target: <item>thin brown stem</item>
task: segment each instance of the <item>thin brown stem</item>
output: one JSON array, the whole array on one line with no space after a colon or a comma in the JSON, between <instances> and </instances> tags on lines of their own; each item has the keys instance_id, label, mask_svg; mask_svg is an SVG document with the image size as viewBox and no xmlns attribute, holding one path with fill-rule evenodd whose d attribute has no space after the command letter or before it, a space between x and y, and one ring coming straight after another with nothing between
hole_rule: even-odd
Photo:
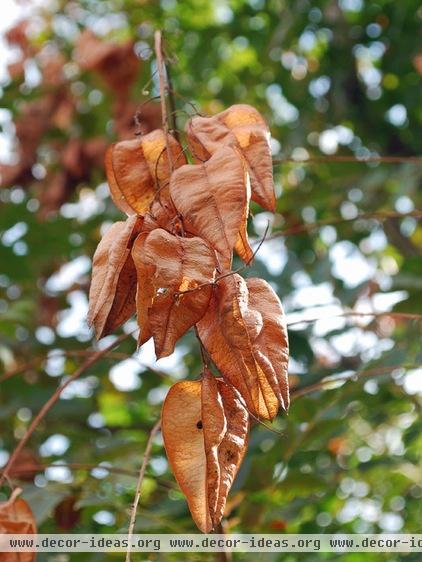
<instances>
[{"instance_id":1,"label":"thin brown stem","mask_svg":"<svg viewBox=\"0 0 422 562\"><path fill-rule=\"evenodd\" d=\"M293 401L303 396L323 389L327 386L333 383L343 381L345 382L352 381L363 378L368 378L385 375L399 369L405 369L407 370L420 368L420 365L414 364L399 365L380 367L359 371L347 377L342 376L325 378L310 385L296 389L291 392L291 399Z\"/></svg>"},{"instance_id":2,"label":"thin brown stem","mask_svg":"<svg viewBox=\"0 0 422 562\"><path fill-rule=\"evenodd\" d=\"M323 318L321 317L299 320L293 322L289 322L286 324L290 327L304 323L313 323L323 319L345 317L372 317L376 318L381 317L388 317L399 320L411 320L422 321L422 314L409 313L391 312L387 311L381 312L357 312L351 311L332 315Z\"/></svg>"},{"instance_id":3,"label":"thin brown stem","mask_svg":"<svg viewBox=\"0 0 422 562\"><path fill-rule=\"evenodd\" d=\"M135 113L134 118L135 125L136 127L135 132L135 136L140 136L141 134L142 114L142 110L144 106L152 102L156 99L160 99L159 95L150 98L141 103L138 107ZM153 79L157 71L155 71L152 75L147 84L148 85Z\"/></svg>"},{"instance_id":4,"label":"thin brown stem","mask_svg":"<svg viewBox=\"0 0 422 562\"><path fill-rule=\"evenodd\" d=\"M151 430L146 446L143 459L139 473L134 500L132 507L128 531L128 548L126 554L125 562L130 562L131 558L131 544L135 526L137 509L141 495L141 489L144 478L147 465L148 464L152 448L153 440L156 434L159 430L161 426L161 420L158 420Z\"/></svg>"},{"instance_id":5,"label":"thin brown stem","mask_svg":"<svg viewBox=\"0 0 422 562\"><path fill-rule=\"evenodd\" d=\"M309 232L309 231L316 230L324 226L335 225L337 224L354 222L360 220L376 220L381 222L393 218L399 219L409 217L422 218L422 210L416 210L405 213L401 213L393 211L372 212L362 213L352 218L334 217L312 223L295 225L291 227L288 227L279 232L274 233L273 235L267 238L268 241L282 236L286 236Z\"/></svg>"},{"instance_id":6,"label":"thin brown stem","mask_svg":"<svg viewBox=\"0 0 422 562\"><path fill-rule=\"evenodd\" d=\"M257 247L250 259L242 266L234 270L232 270L220 275L213 280L199 285L190 289L185 290L176 292L174 295L175 298L179 298L186 294L190 293L195 292L205 287L210 286L216 286L218 283L220 281L235 274L241 273L244 270L251 265L255 258L262 245L266 239L270 223L268 221L264 234Z\"/></svg>"},{"instance_id":7,"label":"thin brown stem","mask_svg":"<svg viewBox=\"0 0 422 562\"><path fill-rule=\"evenodd\" d=\"M23 490L20 488L14 488L10 496L6 502L1 506L4 508L5 508L13 504L14 502L22 492Z\"/></svg>"},{"instance_id":8,"label":"thin brown stem","mask_svg":"<svg viewBox=\"0 0 422 562\"><path fill-rule=\"evenodd\" d=\"M193 102L178 92L174 90L172 90L172 94L176 96L191 107L192 107L193 111L194 111L195 115L202 116L206 116L202 113L201 113Z\"/></svg>"},{"instance_id":9,"label":"thin brown stem","mask_svg":"<svg viewBox=\"0 0 422 562\"><path fill-rule=\"evenodd\" d=\"M0 486L4 482L22 450L40 423L49 411L59 399L63 390L112 349L128 338L132 334L124 334L119 337L111 344L102 350L95 353L83 363L83 365L72 374L62 385L58 387L54 393L41 409L35 417L25 433L15 448L0 478Z\"/></svg>"},{"instance_id":10,"label":"thin brown stem","mask_svg":"<svg viewBox=\"0 0 422 562\"><path fill-rule=\"evenodd\" d=\"M228 550L227 550L220 552L216 553L216 561L219 562L232 562L232 553ZM226 534L223 526L221 522L215 527L214 533L224 535Z\"/></svg>"},{"instance_id":11,"label":"thin brown stem","mask_svg":"<svg viewBox=\"0 0 422 562\"><path fill-rule=\"evenodd\" d=\"M169 104L170 108L170 113L172 124L172 129L174 136L179 143L180 141L180 137L179 132L177 126L177 113L175 97L173 93L173 89L171 73L170 65L165 63L167 79L168 88L167 88Z\"/></svg>"},{"instance_id":12,"label":"thin brown stem","mask_svg":"<svg viewBox=\"0 0 422 562\"><path fill-rule=\"evenodd\" d=\"M147 365L143 363L132 354L121 352L116 352L109 352L103 355L103 358L115 360L124 360L130 358L136 360L140 367L141 367L149 371L162 378L169 378L171 375ZM38 367L40 363L45 362L48 358L48 353L47 355L33 359L33 360L19 367L0 376L0 383L1 383L15 376L23 374L28 370ZM93 352L90 350L55 350L53 357L59 357L63 356L68 357L83 357L90 356Z\"/></svg>"},{"instance_id":13,"label":"thin brown stem","mask_svg":"<svg viewBox=\"0 0 422 562\"><path fill-rule=\"evenodd\" d=\"M134 477L138 477L138 472L112 466L103 465L96 463L52 463L50 464L41 464L37 466L25 468L26 467L20 468L18 467L13 470L13 477L17 478L21 475L27 476L30 475L34 475L51 467L65 467L71 470L85 470L104 469L111 473L121 474Z\"/></svg>"},{"instance_id":14,"label":"thin brown stem","mask_svg":"<svg viewBox=\"0 0 422 562\"><path fill-rule=\"evenodd\" d=\"M17 375L23 374L26 370L32 369L38 366L38 364L45 360L45 357L41 358L37 358L30 361L11 371L7 372L0 376L0 383L1 383Z\"/></svg>"},{"instance_id":15,"label":"thin brown stem","mask_svg":"<svg viewBox=\"0 0 422 562\"><path fill-rule=\"evenodd\" d=\"M202 359L203 368L204 372L209 369L209 358L208 353L200 337L198 329L196 325L195 324L194 329L195 335L199 343L200 347L201 361Z\"/></svg>"},{"instance_id":16,"label":"thin brown stem","mask_svg":"<svg viewBox=\"0 0 422 562\"><path fill-rule=\"evenodd\" d=\"M289 156L281 157L273 159L273 164L292 163L300 164L325 163L333 162L336 163L358 163L362 164L371 163L411 163L422 164L422 157L414 156L372 156L363 158L359 158L355 156L347 155L333 155L331 156L311 156L307 158L300 159Z\"/></svg>"},{"instance_id":17,"label":"thin brown stem","mask_svg":"<svg viewBox=\"0 0 422 562\"><path fill-rule=\"evenodd\" d=\"M173 168L172 156L169 144L168 136L169 132L168 119L166 101L166 91L168 91L168 87L166 83L165 71L165 67L162 48L162 34L160 30L156 30L154 35L155 39L155 50L157 61L157 67L159 76L160 92L160 97L162 120L162 124L165 136L168 162L170 175L172 174Z\"/></svg>"}]
</instances>

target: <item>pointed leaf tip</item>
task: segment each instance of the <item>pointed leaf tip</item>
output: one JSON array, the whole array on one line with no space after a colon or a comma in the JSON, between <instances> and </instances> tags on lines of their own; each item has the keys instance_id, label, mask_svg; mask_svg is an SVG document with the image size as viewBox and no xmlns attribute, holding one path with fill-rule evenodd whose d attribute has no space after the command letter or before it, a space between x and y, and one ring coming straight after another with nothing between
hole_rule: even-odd
<instances>
[{"instance_id":1,"label":"pointed leaf tip","mask_svg":"<svg viewBox=\"0 0 422 562\"><path fill-rule=\"evenodd\" d=\"M162 229L155 229L149 233L141 235L136 242L132 253L137 272L138 280L137 304L139 327L145 326L154 339L157 358L169 356L174 350L176 342L186 331L200 320L205 313L211 296L211 284L214 280L216 267L215 253L200 237L186 238L173 235ZM143 330L141 338L144 342Z\"/></svg>"},{"instance_id":2,"label":"pointed leaf tip","mask_svg":"<svg viewBox=\"0 0 422 562\"><path fill-rule=\"evenodd\" d=\"M206 373L201 381L184 381L174 384L169 391L163 406L162 415L162 428L163 438L169 462L178 483L186 497L193 519L200 530L207 533L217 526L223 515L228 494L246 451L249 426L248 414L235 390L220 379L215 378L211 373Z\"/></svg>"}]
</instances>

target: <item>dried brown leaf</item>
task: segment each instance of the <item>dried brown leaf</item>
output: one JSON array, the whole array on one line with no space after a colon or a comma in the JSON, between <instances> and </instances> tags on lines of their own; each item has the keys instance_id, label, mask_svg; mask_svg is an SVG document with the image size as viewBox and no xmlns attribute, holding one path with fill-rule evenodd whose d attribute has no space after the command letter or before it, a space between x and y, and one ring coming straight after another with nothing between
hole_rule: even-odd
<instances>
[{"instance_id":1,"label":"dried brown leaf","mask_svg":"<svg viewBox=\"0 0 422 562\"><path fill-rule=\"evenodd\" d=\"M170 191L171 197L177 209L183 217L183 223L187 232L203 237L216 250L221 265L225 268L230 268L233 248L237 250L242 258L247 261L252 255L248 242L246 230L246 223L249 210L249 180L244 160L236 148L228 146L217 151L207 162L196 165L189 165L183 166L172 174L170 185Z\"/></svg>"},{"instance_id":2,"label":"dried brown leaf","mask_svg":"<svg viewBox=\"0 0 422 562\"><path fill-rule=\"evenodd\" d=\"M106 154L105 162L107 177L109 184L112 198L117 207L128 215L135 214L145 215L155 197L165 196L165 187L169 181L169 170L168 157L164 132L159 129L137 139L122 141L110 146ZM168 134L168 141L173 163L176 167L184 165L186 161L179 143L172 136Z\"/></svg>"},{"instance_id":3,"label":"dried brown leaf","mask_svg":"<svg viewBox=\"0 0 422 562\"><path fill-rule=\"evenodd\" d=\"M134 214L124 222L120 221L116 223L109 229L100 242L94 255L92 278L89 296L89 302L88 323L94 327L98 339L110 333L133 315L136 309L135 301L136 293L136 271L131 254L131 249L135 238L139 233L142 223L142 219Z\"/></svg>"},{"instance_id":4,"label":"dried brown leaf","mask_svg":"<svg viewBox=\"0 0 422 562\"><path fill-rule=\"evenodd\" d=\"M252 199L264 208L271 211L275 211L275 198L273 182L271 149L269 143L270 135L268 127L265 121L256 109L248 105L241 104L232 106L226 110L212 117L206 117L196 116L189 121L187 125L188 140L193 154L199 160L207 160L220 149L222 144L234 144L238 146L246 160L251 180Z\"/></svg>"},{"instance_id":5,"label":"dried brown leaf","mask_svg":"<svg viewBox=\"0 0 422 562\"><path fill-rule=\"evenodd\" d=\"M54 509L54 518L58 528L65 531L68 531L74 528L79 522L81 518L82 513L81 509L76 507L76 505L79 499L78 495L71 495L62 500Z\"/></svg>"},{"instance_id":6,"label":"dried brown leaf","mask_svg":"<svg viewBox=\"0 0 422 562\"><path fill-rule=\"evenodd\" d=\"M111 41L106 41L98 37L89 30L84 30L80 35L76 44L75 59L83 70L90 70L98 72L111 89L118 95L126 95L130 87L136 78L140 67L141 62L134 51L134 45L132 41L127 41L122 43L118 43Z\"/></svg>"},{"instance_id":7,"label":"dried brown leaf","mask_svg":"<svg viewBox=\"0 0 422 562\"><path fill-rule=\"evenodd\" d=\"M138 338L138 345L141 346L152 337L151 328L149 322L149 315L150 309L153 303L155 291L152 279L155 269L154 265L145 262L139 258L144 251L145 241L150 232L141 232L134 243L132 251L132 258L134 262L137 274L136 305L137 322L140 330Z\"/></svg>"},{"instance_id":8,"label":"dried brown leaf","mask_svg":"<svg viewBox=\"0 0 422 562\"><path fill-rule=\"evenodd\" d=\"M286 411L289 406L289 390L288 371L289 349L287 326L284 311L281 303L278 297L270 285L264 280L257 278L250 278L246 280L249 296L249 308L258 312L262 315L263 326L255 342L255 346L258 351L258 361L262 361L264 371L267 359L275 373L280 391L283 400L281 405Z\"/></svg>"},{"instance_id":9,"label":"dried brown leaf","mask_svg":"<svg viewBox=\"0 0 422 562\"><path fill-rule=\"evenodd\" d=\"M138 276L138 320L142 330L142 324L149 326L154 339L156 353L159 358L169 355L173 352L176 341L192 326L198 322L205 312L211 296L211 283L214 279L216 266L215 254L205 241L197 237L185 238L173 235L162 229L156 229L146 235L142 234L136 241L132 253ZM207 285L187 294L178 296L178 293L198 287L203 284ZM141 331L142 342L144 337Z\"/></svg>"},{"instance_id":10,"label":"dried brown leaf","mask_svg":"<svg viewBox=\"0 0 422 562\"><path fill-rule=\"evenodd\" d=\"M267 307L261 300L261 292L250 302L247 284L239 275L235 274L220 281L215 289L207 312L198 324L200 338L220 372L240 393L252 414L259 418L272 419L277 413L279 404L286 409L286 386L284 377L287 366L285 359L287 351L276 353L274 348L278 342L281 347L286 345L285 333L280 330L283 319L279 318L279 326L274 320L281 310L272 303ZM254 286L252 291L257 292Z\"/></svg>"},{"instance_id":11,"label":"dried brown leaf","mask_svg":"<svg viewBox=\"0 0 422 562\"><path fill-rule=\"evenodd\" d=\"M202 417L205 453L207 458L207 493L209 510L213 527L219 523L224 513L227 497L246 451L249 425L249 416L236 389L229 385L222 379L216 378L207 371L203 376L202 383Z\"/></svg>"},{"instance_id":12,"label":"dried brown leaf","mask_svg":"<svg viewBox=\"0 0 422 562\"><path fill-rule=\"evenodd\" d=\"M11 165L0 165L0 187L9 187L16 183L26 184L29 180L33 180L31 169L37 159L37 153L39 149L40 142L50 126L52 118L63 97L63 92L59 90L47 94L38 100L27 102L22 108L19 115L15 121L16 137L18 141L18 163Z\"/></svg>"},{"instance_id":13,"label":"dried brown leaf","mask_svg":"<svg viewBox=\"0 0 422 562\"><path fill-rule=\"evenodd\" d=\"M30 56L34 51L34 47L30 43L27 32L29 24L29 21L25 20L21 20L14 26L8 30L5 34L5 38L9 44L14 46L18 46L26 57Z\"/></svg>"},{"instance_id":14,"label":"dried brown leaf","mask_svg":"<svg viewBox=\"0 0 422 562\"><path fill-rule=\"evenodd\" d=\"M150 232L157 228L161 228L173 234L182 235L184 234L183 226L180 218L170 198L163 201L153 201L149 210L144 217L144 223L142 229L143 232Z\"/></svg>"},{"instance_id":15,"label":"dried brown leaf","mask_svg":"<svg viewBox=\"0 0 422 562\"><path fill-rule=\"evenodd\" d=\"M182 491L186 496L189 508L195 523L202 532L209 532L212 528L212 523L208 508L207 493L207 467L202 426L201 399L201 383L197 381L181 381L171 387L164 402L162 410L161 426L164 444L169 462L176 479Z\"/></svg>"},{"instance_id":16,"label":"dried brown leaf","mask_svg":"<svg viewBox=\"0 0 422 562\"><path fill-rule=\"evenodd\" d=\"M16 492L20 491L16 489L9 500L0 504L0 534L31 534L36 533L36 525L34 516L27 502L21 498L16 498ZM34 562L36 557L36 552L9 552L1 554L1 558L2 562Z\"/></svg>"},{"instance_id":17,"label":"dried brown leaf","mask_svg":"<svg viewBox=\"0 0 422 562\"><path fill-rule=\"evenodd\" d=\"M247 446L247 438L249 426L248 415L236 391L222 380L214 378L210 373L206 373L202 381L185 381L177 383L170 389L163 406L162 415L162 430L165 447L170 464L181 489L186 496L193 519L200 530L209 533L220 521L223 514L227 496L244 456Z\"/></svg>"}]
</instances>

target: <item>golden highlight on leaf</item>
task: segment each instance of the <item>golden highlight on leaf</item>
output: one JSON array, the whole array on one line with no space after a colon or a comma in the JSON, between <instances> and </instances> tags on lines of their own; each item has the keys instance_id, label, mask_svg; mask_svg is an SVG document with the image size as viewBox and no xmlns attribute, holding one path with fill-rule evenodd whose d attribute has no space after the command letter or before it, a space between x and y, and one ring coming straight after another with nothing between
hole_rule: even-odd
<instances>
[{"instance_id":1,"label":"golden highlight on leaf","mask_svg":"<svg viewBox=\"0 0 422 562\"><path fill-rule=\"evenodd\" d=\"M251 413L259 418L274 419L280 405L286 410L288 406L288 390L286 381L288 348L286 331L282 329L283 323L282 317L278 322L269 313L267 304L262 300L262 295L279 302L275 294L259 287L259 291L252 285L255 296L250 300L248 287L244 279L235 274L220 281L215 289L206 314L198 324L200 338L220 372L240 393L244 399ZM274 312L275 317L280 311L280 305ZM277 353L274 347L278 345L282 348Z\"/></svg>"},{"instance_id":2,"label":"golden highlight on leaf","mask_svg":"<svg viewBox=\"0 0 422 562\"><path fill-rule=\"evenodd\" d=\"M246 450L249 425L248 415L236 391L222 380L216 378L209 372L204 374L202 381L185 381L177 383L170 389L163 406L162 415L162 433L169 462L178 483L186 497L194 521L202 532L210 532L221 520L229 491L243 459Z\"/></svg>"},{"instance_id":3,"label":"golden highlight on leaf","mask_svg":"<svg viewBox=\"0 0 422 562\"><path fill-rule=\"evenodd\" d=\"M142 219L134 215L124 221L116 222L106 233L100 242L94 255L92 275L89 298L88 324L93 326L98 339L110 333L132 316L136 309L135 305L136 287L136 270L131 255L131 248L134 240L140 230L142 223Z\"/></svg>"},{"instance_id":4,"label":"golden highlight on leaf","mask_svg":"<svg viewBox=\"0 0 422 562\"><path fill-rule=\"evenodd\" d=\"M211 294L210 283L214 280L216 264L215 254L205 241L197 237L185 238L173 235L162 229L156 229L147 235L143 234L136 240L132 253L138 276L138 318L142 331L142 323L148 325L154 340L157 357L161 358L171 354L177 341L187 330L201 319L207 308ZM207 286L185 294L179 294L204 284ZM142 341L145 341L144 336L141 331Z\"/></svg>"},{"instance_id":5,"label":"golden highlight on leaf","mask_svg":"<svg viewBox=\"0 0 422 562\"><path fill-rule=\"evenodd\" d=\"M232 106L226 110L212 117L195 116L187 123L187 130L188 138L193 155L200 161L207 160L225 145L235 144L239 147L247 163L251 180L252 200L271 212L275 210L275 196L274 192L269 129L265 121L256 109L251 106L242 104Z\"/></svg>"},{"instance_id":6,"label":"golden highlight on leaf","mask_svg":"<svg viewBox=\"0 0 422 562\"><path fill-rule=\"evenodd\" d=\"M169 167L165 135L161 129L132 140L127 140L111 145L107 151L105 160L106 172L112 198L117 207L128 215L136 214L145 215L155 197L164 196L164 190L169 181ZM180 145L172 136L168 135L169 146L175 167L179 167L185 164L186 160Z\"/></svg>"},{"instance_id":7,"label":"golden highlight on leaf","mask_svg":"<svg viewBox=\"0 0 422 562\"><path fill-rule=\"evenodd\" d=\"M246 226L249 208L249 183L248 174L242 157L236 148L229 146L219 149L207 162L196 165L185 165L173 173L170 183L170 191L171 197L177 209L183 217L183 223L186 231L190 234L201 236L216 250L221 265L225 268L230 268L233 250L235 246L241 257L247 261L252 255L247 239Z\"/></svg>"},{"instance_id":8,"label":"golden highlight on leaf","mask_svg":"<svg viewBox=\"0 0 422 562\"><path fill-rule=\"evenodd\" d=\"M261 314L263 323L262 328L255 342L255 346L258 353L258 360L262 362L264 371L268 360L275 373L282 399L281 405L286 412L290 404L289 393L288 371L289 349L287 326L284 311L281 303L278 297L270 285L264 280L257 278L249 278L246 280L249 296L249 308L257 311Z\"/></svg>"}]
</instances>

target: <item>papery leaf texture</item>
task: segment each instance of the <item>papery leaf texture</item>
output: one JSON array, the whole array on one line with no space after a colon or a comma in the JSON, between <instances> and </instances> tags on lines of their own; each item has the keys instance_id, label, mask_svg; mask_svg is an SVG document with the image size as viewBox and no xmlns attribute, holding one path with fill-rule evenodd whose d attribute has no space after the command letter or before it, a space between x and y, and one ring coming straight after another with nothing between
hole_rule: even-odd
<instances>
[{"instance_id":1,"label":"papery leaf texture","mask_svg":"<svg viewBox=\"0 0 422 562\"><path fill-rule=\"evenodd\" d=\"M249 297L249 308L258 312L261 314L263 323L262 328L255 342L255 346L258 351L258 360L262 365L263 370L269 369L268 361L274 371L277 379L282 399L281 405L286 412L290 403L289 393L288 372L289 350L288 334L285 314L279 298L269 283L262 279L258 278L248 278L246 281Z\"/></svg>"},{"instance_id":2,"label":"papery leaf texture","mask_svg":"<svg viewBox=\"0 0 422 562\"><path fill-rule=\"evenodd\" d=\"M198 237L188 238L173 235L162 229L156 229L149 233L143 233L135 242L132 254L136 266L138 279L137 305L138 311L138 321L141 328L141 344L145 339L143 325L153 335L157 358L161 358L171 354L177 341L185 332L202 318L208 306L211 295L211 284L215 277L216 264L215 253L205 241Z\"/></svg>"},{"instance_id":3,"label":"papery leaf texture","mask_svg":"<svg viewBox=\"0 0 422 562\"><path fill-rule=\"evenodd\" d=\"M18 498L12 494L9 500L0 504L0 534L31 534L36 533L36 524L34 516L30 507L24 499ZM2 562L34 562L36 557L36 552L3 552L1 555Z\"/></svg>"},{"instance_id":4,"label":"papery leaf texture","mask_svg":"<svg viewBox=\"0 0 422 562\"><path fill-rule=\"evenodd\" d=\"M136 295L136 270L131 255L131 250L134 240L139 233L142 225L142 218L133 215L124 222L120 221L113 224L100 241L93 258L93 267L91 284L89 294L88 324L93 326L98 339L110 333L127 320L135 313L136 307L135 301Z\"/></svg>"},{"instance_id":5,"label":"papery leaf texture","mask_svg":"<svg viewBox=\"0 0 422 562\"><path fill-rule=\"evenodd\" d=\"M186 127L190 148L197 160L204 161L221 149L222 145L233 144L239 147L247 163L251 180L252 200L269 211L275 211L275 199L272 166L272 157L270 143L270 133L266 122L257 110L251 106L244 104L237 104L216 115L209 117L195 116L188 122Z\"/></svg>"},{"instance_id":6,"label":"papery leaf texture","mask_svg":"<svg viewBox=\"0 0 422 562\"><path fill-rule=\"evenodd\" d=\"M236 390L220 379L215 378L211 373L206 373L201 381L184 381L176 383L169 391L163 406L162 415L162 431L164 443L171 468L179 485L187 499L188 505L195 523L202 532L210 532L221 520L229 491L242 461L247 447L249 423L248 414Z\"/></svg>"},{"instance_id":7,"label":"papery leaf texture","mask_svg":"<svg viewBox=\"0 0 422 562\"><path fill-rule=\"evenodd\" d=\"M150 232L157 228L161 228L173 234L179 235L183 235L184 233L183 225L180 217L171 199L167 198L164 200L154 200L145 216L142 228L142 232Z\"/></svg>"},{"instance_id":8,"label":"papery leaf texture","mask_svg":"<svg viewBox=\"0 0 422 562\"><path fill-rule=\"evenodd\" d=\"M164 196L170 177L170 172L165 133L160 128L136 139L122 141L112 145L108 148L105 160L106 172L112 198L117 207L128 215L136 214L143 215L147 212L151 204L156 197ZM187 162L179 143L169 134L167 138L172 162L175 168L182 166Z\"/></svg>"},{"instance_id":9,"label":"papery leaf texture","mask_svg":"<svg viewBox=\"0 0 422 562\"><path fill-rule=\"evenodd\" d=\"M250 299L247 282L236 273L219 281L213 292L207 312L197 326L201 340L223 377L238 390L252 415L265 419L274 419L280 405L286 410L288 406L287 367L288 348L287 337L281 306L275 294L251 283L253 298ZM270 304L263 302L262 295L271 299ZM278 323L274 320L278 317Z\"/></svg>"},{"instance_id":10,"label":"papery leaf texture","mask_svg":"<svg viewBox=\"0 0 422 562\"><path fill-rule=\"evenodd\" d=\"M249 416L240 396L234 387L228 384L221 378L215 377L207 370L203 375L201 396L202 404L202 420L204 432L204 443L207 460L208 489L207 495L210 516L214 529L223 516L227 497L247 449L249 422ZM222 428L217 432L215 428Z\"/></svg>"},{"instance_id":11,"label":"papery leaf texture","mask_svg":"<svg viewBox=\"0 0 422 562\"><path fill-rule=\"evenodd\" d=\"M216 251L223 269L230 269L233 247L237 249L241 257L247 261L252 255L248 242L246 228L250 197L249 176L243 159L238 149L229 145L216 151L207 162L194 165L186 165L173 172L170 183L170 193L175 206L182 216L184 227L187 232L204 238Z\"/></svg>"}]
</instances>

